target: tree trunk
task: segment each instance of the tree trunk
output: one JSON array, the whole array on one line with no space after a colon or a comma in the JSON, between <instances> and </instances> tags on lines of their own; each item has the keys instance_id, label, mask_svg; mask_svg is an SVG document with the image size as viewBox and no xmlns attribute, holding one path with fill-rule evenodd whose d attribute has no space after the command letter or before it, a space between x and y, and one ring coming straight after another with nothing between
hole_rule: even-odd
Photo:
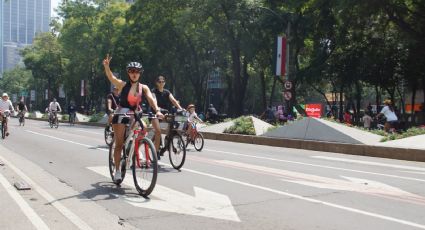
<instances>
[{"instance_id":1,"label":"tree trunk","mask_svg":"<svg viewBox=\"0 0 425 230\"><path fill-rule=\"evenodd\" d=\"M379 86L377 85L375 85L376 99L376 108L378 114L380 111L380 95Z\"/></svg>"},{"instance_id":2,"label":"tree trunk","mask_svg":"<svg viewBox=\"0 0 425 230\"><path fill-rule=\"evenodd\" d=\"M267 107L267 103L266 92L266 82L265 78L266 78L264 71L265 70L261 70L259 74L261 86L262 106L263 104L262 108L263 112Z\"/></svg>"},{"instance_id":3,"label":"tree trunk","mask_svg":"<svg viewBox=\"0 0 425 230\"><path fill-rule=\"evenodd\" d=\"M339 104L339 116L338 116L341 123L343 120L343 94L344 86L345 85L341 84L340 89L339 95L340 93L339 99L340 103Z\"/></svg>"},{"instance_id":4,"label":"tree trunk","mask_svg":"<svg viewBox=\"0 0 425 230\"><path fill-rule=\"evenodd\" d=\"M272 106L273 98L274 93L277 80L277 79L278 78L274 77L272 88L269 101L269 105L270 107Z\"/></svg>"},{"instance_id":5,"label":"tree trunk","mask_svg":"<svg viewBox=\"0 0 425 230\"><path fill-rule=\"evenodd\" d=\"M357 126L360 122L360 112L361 108L362 90L359 82L356 82L356 104L355 119L355 123Z\"/></svg>"},{"instance_id":6,"label":"tree trunk","mask_svg":"<svg viewBox=\"0 0 425 230\"><path fill-rule=\"evenodd\" d=\"M414 83L412 86L412 90L411 105L411 115L412 123L410 124L415 125L416 123L416 117L414 108L415 102L416 93L417 89L417 84Z\"/></svg>"}]
</instances>

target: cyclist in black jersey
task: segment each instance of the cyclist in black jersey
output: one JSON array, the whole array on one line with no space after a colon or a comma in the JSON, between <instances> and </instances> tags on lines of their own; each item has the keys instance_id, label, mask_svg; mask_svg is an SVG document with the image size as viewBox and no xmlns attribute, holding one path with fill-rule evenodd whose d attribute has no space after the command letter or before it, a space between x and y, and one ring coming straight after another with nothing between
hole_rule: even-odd
<instances>
[{"instance_id":1,"label":"cyclist in black jersey","mask_svg":"<svg viewBox=\"0 0 425 230\"><path fill-rule=\"evenodd\" d=\"M144 94L147 100L156 113L156 117L162 118L163 116L158 107L156 101L153 97L148 87L138 82L143 72L143 66L138 62L130 62L126 68L129 80L128 83L114 76L109 66L112 57L108 54L103 61L104 69L109 81L121 92L119 105L116 111L117 111L112 120L112 124L114 132L115 149L114 150L114 161L119 163L121 159L120 153L123 146L125 131L125 125L131 122L129 118L118 114L126 113L128 112L137 110L142 100L142 95ZM119 170L120 164L115 164L116 168L114 178L115 181L119 182L122 180L120 168Z\"/></svg>"},{"instance_id":2,"label":"cyclist in black jersey","mask_svg":"<svg viewBox=\"0 0 425 230\"><path fill-rule=\"evenodd\" d=\"M119 98L119 92L118 88L114 86L113 89L112 93L111 93L107 95L106 104L106 112L108 116L108 124L112 123L113 113L117 108L119 103L120 96ZM108 128L110 127L108 126L107 126Z\"/></svg>"},{"instance_id":3,"label":"cyclist in black jersey","mask_svg":"<svg viewBox=\"0 0 425 230\"><path fill-rule=\"evenodd\" d=\"M179 103L174 97L170 91L164 88L165 84L165 77L161 75L159 75L156 79L156 88L152 89L152 93L154 96L160 109L164 109L168 111L171 111L171 106L174 105L177 109L182 110L183 110ZM154 142L156 151L158 151L160 146L161 132L158 119L156 119L151 121L153 127L155 131L155 137Z\"/></svg>"}]
</instances>

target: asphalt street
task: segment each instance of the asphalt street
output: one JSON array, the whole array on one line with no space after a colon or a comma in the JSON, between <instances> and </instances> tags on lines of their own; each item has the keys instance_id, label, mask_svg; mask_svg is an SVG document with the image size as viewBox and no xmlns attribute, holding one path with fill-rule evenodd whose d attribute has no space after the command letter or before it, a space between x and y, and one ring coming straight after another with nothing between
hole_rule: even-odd
<instances>
[{"instance_id":1,"label":"asphalt street","mask_svg":"<svg viewBox=\"0 0 425 230\"><path fill-rule=\"evenodd\" d=\"M0 167L0 229L205 229L387 229L425 229L425 163L365 157L332 153L207 140L203 152L198 152L189 146L185 164L180 172L170 167L168 157L163 157L156 187L148 200L138 195L134 187L130 169L122 187L118 187L111 182L108 170L108 150L104 142L102 128L77 125L60 124L58 129L50 128L47 122L27 120L24 127L19 127L17 119L12 119L10 125L11 135L0 142L0 160L4 165ZM31 186L30 190L17 190L13 185L17 182L23 182Z\"/></svg>"}]
</instances>

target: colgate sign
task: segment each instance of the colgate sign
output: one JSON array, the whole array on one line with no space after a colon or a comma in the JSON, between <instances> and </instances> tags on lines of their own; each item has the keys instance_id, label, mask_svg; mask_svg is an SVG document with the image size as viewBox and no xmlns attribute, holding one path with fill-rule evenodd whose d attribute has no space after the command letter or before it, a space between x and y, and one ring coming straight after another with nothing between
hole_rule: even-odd
<instances>
[{"instance_id":1,"label":"colgate sign","mask_svg":"<svg viewBox=\"0 0 425 230\"><path fill-rule=\"evenodd\" d=\"M305 106L305 110L308 117L313 117L320 118L322 114L322 105L320 104L306 104Z\"/></svg>"}]
</instances>

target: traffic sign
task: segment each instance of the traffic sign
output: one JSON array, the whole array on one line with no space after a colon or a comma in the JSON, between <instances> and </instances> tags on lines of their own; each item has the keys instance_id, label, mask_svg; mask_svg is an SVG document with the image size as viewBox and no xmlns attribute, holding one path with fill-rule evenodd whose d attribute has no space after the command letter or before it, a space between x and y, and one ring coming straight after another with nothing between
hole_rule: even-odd
<instances>
[{"instance_id":1,"label":"traffic sign","mask_svg":"<svg viewBox=\"0 0 425 230\"><path fill-rule=\"evenodd\" d=\"M292 82L290 81L285 81L284 84L284 88L287 90L291 90L293 86Z\"/></svg>"},{"instance_id":2,"label":"traffic sign","mask_svg":"<svg viewBox=\"0 0 425 230\"><path fill-rule=\"evenodd\" d=\"M292 97L292 93L289 91L285 91L283 94L284 99L287 101L291 100Z\"/></svg>"}]
</instances>

